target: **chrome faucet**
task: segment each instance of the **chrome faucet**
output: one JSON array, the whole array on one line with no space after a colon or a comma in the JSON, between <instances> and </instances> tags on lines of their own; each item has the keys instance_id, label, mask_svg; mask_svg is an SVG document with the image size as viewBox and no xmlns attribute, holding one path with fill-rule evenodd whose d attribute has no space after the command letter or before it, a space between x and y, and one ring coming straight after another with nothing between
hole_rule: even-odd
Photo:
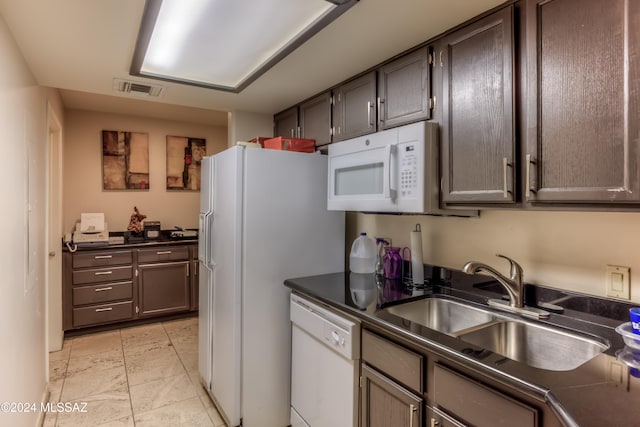
<instances>
[{"instance_id":1,"label":"chrome faucet","mask_svg":"<svg viewBox=\"0 0 640 427\"><path fill-rule=\"evenodd\" d=\"M483 271L496 279L506 290L509 296L510 302L510 306L514 308L524 308L523 277L523 270L521 266L512 259L500 254L495 255L510 261L510 277L506 277L493 268L483 263L473 261L467 262L464 266L462 271L468 274L472 275L478 272Z\"/></svg>"}]
</instances>

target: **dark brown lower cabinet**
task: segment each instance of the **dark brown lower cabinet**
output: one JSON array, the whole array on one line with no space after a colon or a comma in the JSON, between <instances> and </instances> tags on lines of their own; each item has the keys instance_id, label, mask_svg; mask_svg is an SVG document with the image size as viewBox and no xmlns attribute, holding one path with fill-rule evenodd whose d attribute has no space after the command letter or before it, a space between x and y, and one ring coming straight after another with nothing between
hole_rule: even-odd
<instances>
[{"instance_id":1,"label":"dark brown lower cabinet","mask_svg":"<svg viewBox=\"0 0 640 427\"><path fill-rule=\"evenodd\" d=\"M415 394L367 365L362 364L362 387L361 418L363 427L390 427L401 426L416 427L423 426L423 414L424 402L423 398Z\"/></svg>"},{"instance_id":2,"label":"dark brown lower cabinet","mask_svg":"<svg viewBox=\"0 0 640 427\"><path fill-rule=\"evenodd\" d=\"M190 261L179 261L138 266L138 280L140 317L153 316L189 310L191 305L190 290Z\"/></svg>"},{"instance_id":3,"label":"dark brown lower cabinet","mask_svg":"<svg viewBox=\"0 0 640 427\"><path fill-rule=\"evenodd\" d=\"M444 426L471 425L481 427L485 426L498 427L535 427L539 426L539 415L537 409L486 386L440 364L435 364L433 374L434 378L433 397L435 404L440 411L451 416L447 424L439 424ZM456 421L460 424L450 424Z\"/></svg>"},{"instance_id":4,"label":"dark brown lower cabinet","mask_svg":"<svg viewBox=\"0 0 640 427\"><path fill-rule=\"evenodd\" d=\"M360 403L361 427L512 427L556 427L561 425L550 409L541 401L533 400L515 388L504 386L494 381L492 377L481 375L441 355L434 354L397 335L371 330L364 327L361 337L361 399Z\"/></svg>"},{"instance_id":5,"label":"dark brown lower cabinet","mask_svg":"<svg viewBox=\"0 0 640 427\"><path fill-rule=\"evenodd\" d=\"M174 315L198 310L198 276L197 245L193 243L158 244L147 243L143 245L129 245L101 248L94 250L79 250L75 253L65 250L63 254L63 327L65 331L91 327L102 327L109 324L115 327L155 316Z\"/></svg>"}]
</instances>

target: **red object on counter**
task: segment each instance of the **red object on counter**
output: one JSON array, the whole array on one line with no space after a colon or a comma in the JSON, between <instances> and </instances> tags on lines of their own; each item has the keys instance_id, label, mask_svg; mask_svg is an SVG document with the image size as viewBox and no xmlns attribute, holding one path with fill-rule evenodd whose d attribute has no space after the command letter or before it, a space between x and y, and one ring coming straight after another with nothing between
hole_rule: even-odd
<instances>
[{"instance_id":1,"label":"red object on counter","mask_svg":"<svg viewBox=\"0 0 640 427\"><path fill-rule=\"evenodd\" d=\"M280 137L271 138L264 141L263 146L264 148L291 151L310 153L315 153L315 139L308 139L284 137L280 136Z\"/></svg>"}]
</instances>

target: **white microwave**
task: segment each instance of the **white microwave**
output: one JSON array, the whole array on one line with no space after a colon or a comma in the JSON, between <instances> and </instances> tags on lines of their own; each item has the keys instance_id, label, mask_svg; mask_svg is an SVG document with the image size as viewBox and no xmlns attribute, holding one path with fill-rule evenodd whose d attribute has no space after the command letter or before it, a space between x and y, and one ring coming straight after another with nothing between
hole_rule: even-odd
<instances>
[{"instance_id":1,"label":"white microwave","mask_svg":"<svg viewBox=\"0 0 640 427\"><path fill-rule=\"evenodd\" d=\"M440 210L440 193L438 160L439 128L437 123L423 121L331 144L328 149L328 195L327 206L329 210L390 213L414 213L469 216L478 212Z\"/></svg>"}]
</instances>

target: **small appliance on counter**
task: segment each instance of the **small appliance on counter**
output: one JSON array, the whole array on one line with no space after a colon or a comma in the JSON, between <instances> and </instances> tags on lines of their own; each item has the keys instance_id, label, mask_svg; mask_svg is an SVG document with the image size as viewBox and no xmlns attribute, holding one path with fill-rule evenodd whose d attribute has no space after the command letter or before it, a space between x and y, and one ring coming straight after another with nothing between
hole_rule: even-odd
<instances>
[{"instance_id":1,"label":"small appliance on counter","mask_svg":"<svg viewBox=\"0 0 640 427\"><path fill-rule=\"evenodd\" d=\"M124 234L125 239L127 243L143 243L145 240L144 236L142 232L139 233L134 231L126 231Z\"/></svg>"},{"instance_id":2,"label":"small appliance on counter","mask_svg":"<svg viewBox=\"0 0 640 427\"><path fill-rule=\"evenodd\" d=\"M73 234L69 233L65 234L63 242L71 252L75 252L78 247L85 247L106 246L109 242L109 235L107 223L105 222L104 213L81 213L81 220L76 223Z\"/></svg>"},{"instance_id":3,"label":"small appliance on counter","mask_svg":"<svg viewBox=\"0 0 640 427\"><path fill-rule=\"evenodd\" d=\"M161 226L159 221L146 221L145 219L143 230L144 240L159 240L161 235Z\"/></svg>"},{"instance_id":4,"label":"small appliance on counter","mask_svg":"<svg viewBox=\"0 0 640 427\"><path fill-rule=\"evenodd\" d=\"M170 235L169 235L171 239L194 239L198 237L198 231L196 230L192 230L184 229L180 227L176 227L176 229L170 231Z\"/></svg>"}]
</instances>

